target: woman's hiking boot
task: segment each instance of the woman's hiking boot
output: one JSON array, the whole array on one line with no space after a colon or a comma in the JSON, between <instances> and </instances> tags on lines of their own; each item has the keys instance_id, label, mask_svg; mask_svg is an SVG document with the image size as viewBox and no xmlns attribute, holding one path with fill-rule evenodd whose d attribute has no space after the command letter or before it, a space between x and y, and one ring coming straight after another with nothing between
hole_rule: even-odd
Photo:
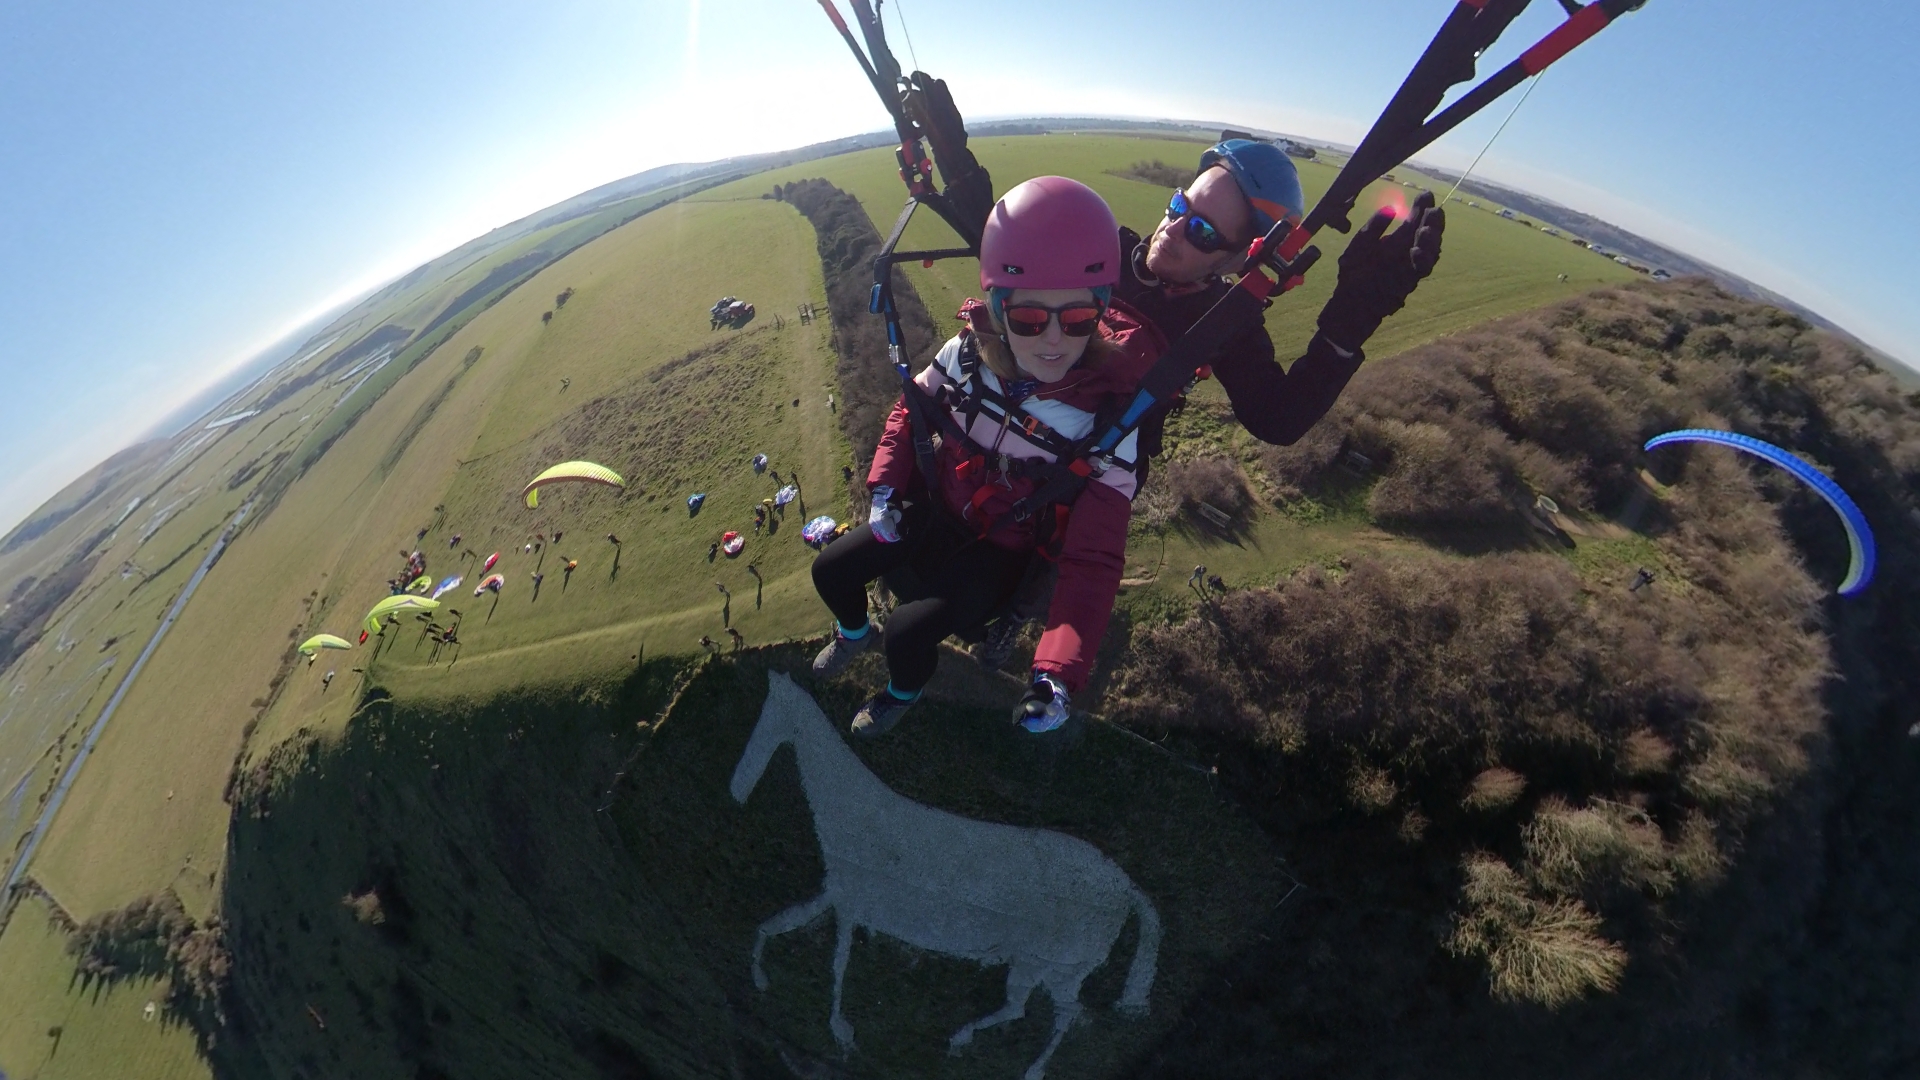
<instances>
[{"instance_id":1,"label":"woman's hiking boot","mask_svg":"<svg viewBox=\"0 0 1920 1080\"><path fill-rule=\"evenodd\" d=\"M816 656L812 663L812 671L816 676L831 677L845 669L857 655L869 648L880 636L881 626L869 619L866 632L857 638L846 637L836 622L831 640Z\"/></svg>"},{"instance_id":2,"label":"woman's hiking boot","mask_svg":"<svg viewBox=\"0 0 1920 1080\"><path fill-rule=\"evenodd\" d=\"M974 658L985 670L994 671L1001 669L1016 649L1025 621L1009 617L1002 617L989 624L983 640L972 647L971 651Z\"/></svg>"},{"instance_id":3,"label":"woman's hiking boot","mask_svg":"<svg viewBox=\"0 0 1920 1080\"><path fill-rule=\"evenodd\" d=\"M853 718L850 731L856 736L872 738L886 734L896 726L904 714L918 699L918 694L908 699L901 699L888 688L884 688L860 708Z\"/></svg>"}]
</instances>

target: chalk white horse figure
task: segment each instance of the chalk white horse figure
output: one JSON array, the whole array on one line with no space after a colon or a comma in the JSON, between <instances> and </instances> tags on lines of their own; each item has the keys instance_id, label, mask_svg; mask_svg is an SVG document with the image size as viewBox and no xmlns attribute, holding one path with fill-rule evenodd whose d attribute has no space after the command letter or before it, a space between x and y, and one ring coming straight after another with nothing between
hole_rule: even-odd
<instances>
[{"instance_id":1,"label":"chalk white horse figure","mask_svg":"<svg viewBox=\"0 0 1920 1080\"><path fill-rule=\"evenodd\" d=\"M1090 844L1061 833L978 821L921 805L891 790L859 761L809 695L783 674L773 673L760 717L730 783L733 797L744 804L779 746L792 743L826 867L821 894L774 916L759 927L752 951L752 976L758 989L769 987L760 961L768 938L798 929L832 910L837 932L830 1028L841 1047L852 1047L854 1030L842 1014L842 986L856 926L922 949L1010 968L1005 1006L960 1028L950 1039L950 1053L970 1043L977 1030L1022 1018L1033 989L1044 985L1054 1003L1055 1027L1046 1048L1025 1073L1026 1080L1042 1080L1047 1062L1083 1009L1078 997L1083 981L1106 960L1130 914L1139 919L1138 942L1118 1008L1144 1013L1155 973L1161 922L1152 904L1120 868Z\"/></svg>"}]
</instances>

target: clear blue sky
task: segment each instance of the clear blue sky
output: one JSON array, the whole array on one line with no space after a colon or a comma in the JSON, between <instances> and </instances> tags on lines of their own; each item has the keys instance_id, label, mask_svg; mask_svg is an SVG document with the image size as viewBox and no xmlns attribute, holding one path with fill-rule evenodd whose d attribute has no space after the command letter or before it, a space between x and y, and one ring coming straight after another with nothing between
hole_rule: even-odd
<instances>
[{"instance_id":1,"label":"clear blue sky","mask_svg":"<svg viewBox=\"0 0 1920 1080\"><path fill-rule=\"evenodd\" d=\"M775 149L882 127L884 116L813 0L461 2L69 2L0 8L0 531L10 527L56 490L306 317L493 227L594 185L659 164ZM1670 243L1800 300L1909 363L1920 363L1920 284L1909 190L1920 169L1920 68L1908 55L1920 36L1915 7L1890 1L1757 5L1739 0L1655 0L1550 71L1479 170ZM1362 131L1449 8L1443 0L1181 4L1117 0L900 0L920 65L947 79L968 116L1093 113L1232 121L1351 142ZM1425 156L1441 164L1465 164L1505 113L1504 102ZM1553 0L1537 0L1494 60L1503 61L1562 17Z\"/></svg>"}]
</instances>

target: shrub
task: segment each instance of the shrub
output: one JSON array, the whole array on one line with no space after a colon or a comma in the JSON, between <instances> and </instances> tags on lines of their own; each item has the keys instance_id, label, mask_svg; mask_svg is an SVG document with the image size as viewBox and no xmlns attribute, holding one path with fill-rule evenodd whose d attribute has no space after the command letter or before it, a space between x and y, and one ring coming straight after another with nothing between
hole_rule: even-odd
<instances>
[{"instance_id":1,"label":"shrub","mask_svg":"<svg viewBox=\"0 0 1920 1080\"><path fill-rule=\"evenodd\" d=\"M1657 735L1645 730L1638 730L1631 733L1623 743L1620 760L1621 769L1629 775L1638 777L1656 775L1666 770L1672 764L1675 754L1673 747Z\"/></svg>"},{"instance_id":2,"label":"shrub","mask_svg":"<svg viewBox=\"0 0 1920 1080\"><path fill-rule=\"evenodd\" d=\"M1114 175L1168 188L1179 188L1190 184L1196 176L1193 169L1172 165L1158 159L1137 161L1125 169L1115 171Z\"/></svg>"},{"instance_id":3,"label":"shrub","mask_svg":"<svg viewBox=\"0 0 1920 1080\"><path fill-rule=\"evenodd\" d=\"M1292 444L1281 446L1263 444L1259 451L1260 459L1275 492L1282 499L1297 499L1318 487L1344 451L1353 408L1337 405L1330 417L1310 428L1304 436Z\"/></svg>"},{"instance_id":4,"label":"shrub","mask_svg":"<svg viewBox=\"0 0 1920 1080\"><path fill-rule=\"evenodd\" d=\"M1400 793L1392 779L1384 769L1361 764L1356 766L1349 772L1347 780L1347 792L1353 805L1368 814L1378 814L1390 808Z\"/></svg>"},{"instance_id":5,"label":"shrub","mask_svg":"<svg viewBox=\"0 0 1920 1080\"><path fill-rule=\"evenodd\" d=\"M137 898L124 907L91 917L75 929L66 947L76 958L76 970L83 979L110 983L128 977L168 979L169 983L167 1009L194 1024L204 1044L211 1040L213 1031L226 1023L224 1001L232 966L224 924L215 916L200 924L186 913L178 895L170 888L148 897Z\"/></svg>"},{"instance_id":6,"label":"shrub","mask_svg":"<svg viewBox=\"0 0 1920 1080\"><path fill-rule=\"evenodd\" d=\"M379 894L376 889L368 888L362 891L349 893L341 898L341 903L351 911L356 921L369 926L380 926L386 921Z\"/></svg>"},{"instance_id":7,"label":"shrub","mask_svg":"<svg viewBox=\"0 0 1920 1080\"><path fill-rule=\"evenodd\" d=\"M1463 808L1474 813L1493 813L1507 809L1516 802L1526 787L1525 778L1512 770L1497 766L1488 769L1475 776L1462 803Z\"/></svg>"},{"instance_id":8,"label":"shrub","mask_svg":"<svg viewBox=\"0 0 1920 1080\"><path fill-rule=\"evenodd\" d=\"M1150 531L1162 531L1174 521L1183 508L1182 500L1167 478L1167 468L1161 467L1150 472L1145 483L1133 499L1131 521ZM863 485L860 502L864 505L865 497Z\"/></svg>"},{"instance_id":9,"label":"shrub","mask_svg":"<svg viewBox=\"0 0 1920 1080\"><path fill-rule=\"evenodd\" d=\"M1534 815L1522 831L1528 876L1541 888L1555 895L1574 896L1612 884L1662 895L1670 890L1674 880L1660 832L1647 815L1616 803L1599 801L1577 810L1558 798L1551 798Z\"/></svg>"},{"instance_id":10,"label":"shrub","mask_svg":"<svg viewBox=\"0 0 1920 1080\"><path fill-rule=\"evenodd\" d=\"M1244 519L1253 508L1254 497L1245 477L1237 464L1225 458L1211 457L1196 460L1169 462L1164 469L1164 487L1184 511L1195 511L1202 505L1210 506L1237 520Z\"/></svg>"},{"instance_id":11,"label":"shrub","mask_svg":"<svg viewBox=\"0 0 1920 1080\"><path fill-rule=\"evenodd\" d=\"M1456 918L1447 946L1456 955L1475 957L1486 962L1492 996L1501 1001L1532 1002L1554 1010L1595 992L1606 992L1616 987L1628 960L1625 951L1599 934L1600 919L1579 902L1567 899L1540 900L1531 895L1521 877L1497 857L1475 854L1464 863L1463 910Z\"/></svg>"},{"instance_id":12,"label":"shrub","mask_svg":"<svg viewBox=\"0 0 1920 1080\"><path fill-rule=\"evenodd\" d=\"M1433 423L1386 420L1370 426L1373 457L1391 462L1392 468L1375 486L1368 499L1368 511L1383 524L1404 527L1493 524L1512 518L1515 492L1503 474L1500 457L1484 436L1454 431Z\"/></svg>"}]
</instances>

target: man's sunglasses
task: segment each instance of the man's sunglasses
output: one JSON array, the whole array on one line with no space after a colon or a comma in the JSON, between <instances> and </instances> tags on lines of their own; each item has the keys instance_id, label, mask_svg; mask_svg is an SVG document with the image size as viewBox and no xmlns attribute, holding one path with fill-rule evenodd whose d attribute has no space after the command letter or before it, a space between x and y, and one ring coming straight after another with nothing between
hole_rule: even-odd
<instances>
[{"instance_id":1,"label":"man's sunglasses","mask_svg":"<svg viewBox=\"0 0 1920 1080\"><path fill-rule=\"evenodd\" d=\"M1055 308L1032 304L1010 304L1003 307L1007 328L1012 334L1024 337L1034 337L1045 333L1050 323L1057 315L1063 335L1070 337L1089 337L1095 332L1102 314L1101 306L1090 303L1077 303Z\"/></svg>"},{"instance_id":2,"label":"man's sunglasses","mask_svg":"<svg viewBox=\"0 0 1920 1080\"><path fill-rule=\"evenodd\" d=\"M1171 223L1185 219L1185 237L1188 243L1201 253L1211 254L1233 245L1217 227L1194 211L1185 191L1177 188L1171 198L1166 211L1166 220Z\"/></svg>"}]
</instances>

